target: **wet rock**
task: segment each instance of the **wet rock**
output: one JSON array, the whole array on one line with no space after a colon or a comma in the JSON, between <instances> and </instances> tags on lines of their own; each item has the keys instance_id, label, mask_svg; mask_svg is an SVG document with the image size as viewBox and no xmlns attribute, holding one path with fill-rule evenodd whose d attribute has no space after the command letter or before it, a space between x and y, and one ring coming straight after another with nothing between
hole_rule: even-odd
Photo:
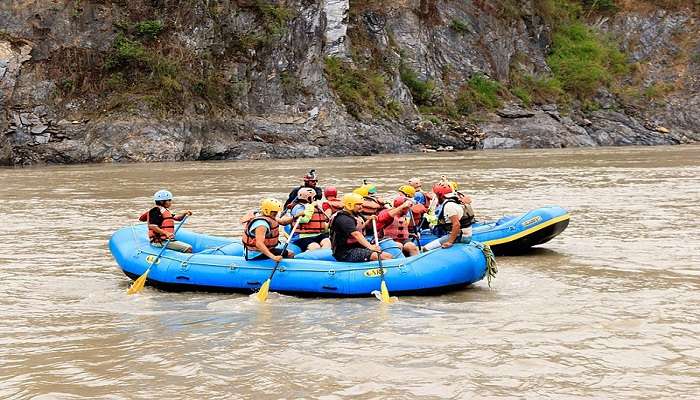
<instances>
[{"instance_id":1,"label":"wet rock","mask_svg":"<svg viewBox=\"0 0 700 400\"><path fill-rule=\"evenodd\" d=\"M503 118L529 118L534 116L535 114L534 112L517 107L511 107L507 107L499 110L496 113Z\"/></svg>"}]
</instances>

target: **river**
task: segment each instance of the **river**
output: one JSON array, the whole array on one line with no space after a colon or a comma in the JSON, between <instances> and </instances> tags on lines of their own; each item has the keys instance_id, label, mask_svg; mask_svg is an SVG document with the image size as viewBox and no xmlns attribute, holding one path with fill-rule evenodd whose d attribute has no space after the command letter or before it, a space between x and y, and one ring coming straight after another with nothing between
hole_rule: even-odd
<instances>
[{"instance_id":1,"label":"river","mask_svg":"<svg viewBox=\"0 0 700 400\"><path fill-rule=\"evenodd\" d=\"M303 398L336 399L365 398L479 398L491 399L666 398L698 398L700 381L700 147L684 146L439 153L332 159L67 166L0 170L0 399ZM571 224L562 235L525 256L497 258L500 271L490 290L484 280L462 291L434 297L401 297L399 303L387 307L375 299L307 299L274 294L262 305L243 295L162 292L148 288L136 296L125 295L129 280L122 274L106 248L111 232L132 222L149 207L155 190L168 187L175 195L174 209L192 208L189 229L227 236L241 233L238 219L264 196L283 198L309 168L316 168L322 185L336 185L344 193L368 179L387 193L414 175L430 183L447 174L472 196L478 217L497 217L553 203L571 210Z\"/></svg>"}]
</instances>

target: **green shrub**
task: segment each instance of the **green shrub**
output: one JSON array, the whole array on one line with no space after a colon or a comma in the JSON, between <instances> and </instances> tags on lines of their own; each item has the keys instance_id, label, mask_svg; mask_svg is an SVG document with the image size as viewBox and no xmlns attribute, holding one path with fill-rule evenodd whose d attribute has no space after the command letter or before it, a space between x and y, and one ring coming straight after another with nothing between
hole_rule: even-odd
<instances>
[{"instance_id":1,"label":"green shrub","mask_svg":"<svg viewBox=\"0 0 700 400\"><path fill-rule=\"evenodd\" d=\"M470 32L469 25L463 21L457 19L453 19L450 25L450 28L455 31L461 34L465 34Z\"/></svg>"},{"instance_id":2,"label":"green shrub","mask_svg":"<svg viewBox=\"0 0 700 400\"><path fill-rule=\"evenodd\" d=\"M139 64L146 61L146 52L143 46L137 41L131 40L122 34L121 33L117 35L112 46L112 50L108 56L105 65L108 69L112 69L125 66L131 64Z\"/></svg>"},{"instance_id":3,"label":"green shrub","mask_svg":"<svg viewBox=\"0 0 700 400\"><path fill-rule=\"evenodd\" d=\"M588 10L598 12L611 13L616 12L619 8L615 0L580 0L584 8Z\"/></svg>"},{"instance_id":4,"label":"green shrub","mask_svg":"<svg viewBox=\"0 0 700 400\"><path fill-rule=\"evenodd\" d=\"M537 76L518 72L511 73L510 82L511 83L510 90L513 95L517 97L527 106L533 104L557 103L565 97L565 93L562 88L561 83L558 79L544 76Z\"/></svg>"},{"instance_id":5,"label":"green shrub","mask_svg":"<svg viewBox=\"0 0 700 400\"><path fill-rule=\"evenodd\" d=\"M157 20L146 20L140 22L135 25L135 30L138 35L145 37L149 39L153 39L159 35L164 29L163 21Z\"/></svg>"},{"instance_id":6,"label":"green shrub","mask_svg":"<svg viewBox=\"0 0 700 400\"><path fill-rule=\"evenodd\" d=\"M387 109L386 94L386 87L384 79L380 74L369 69L361 68L356 68L336 57L327 57L325 60L325 72L331 87L338 95L349 113L355 117L359 118L364 111L368 111L375 115L390 115L390 110Z\"/></svg>"},{"instance_id":7,"label":"green shrub","mask_svg":"<svg viewBox=\"0 0 700 400\"><path fill-rule=\"evenodd\" d=\"M415 71L412 70L402 63L400 66L400 76L402 81L409 89L412 95L414 103L417 105L429 105L432 97L435 86L434 82L430 80L423 81L419 79Z\"/></svg>"},{"instance_id":8,"label":"green shrub","mask_svg":"<svg viewBox=\"0 0 700 400\"><path fill-rule=\"evenodd\" d=\"M482 109L491 110L499 108L502 104L501 96L503 95L503 87L499 82L492 80L481 74L477 74L470 79L457 96L456 103L457 110L464 115L469 114Z\"/></svg>"},{"instance_id":9,"label":"green shrub","mask_svg":"<svg viewBox=\"0 0 700 400\"><path fill-rule=\"evenodd\" d=\"M595 90L601 86L609 84L613 78L623 73L628 69L625 56L611 43L603 38L581 23L577 22L561 28L554 35L551 55L547 56L547 61L555 76L562 84L563 89L575 95L580 98L584 98L594 94Z\"/></svg>"}]
</instances>

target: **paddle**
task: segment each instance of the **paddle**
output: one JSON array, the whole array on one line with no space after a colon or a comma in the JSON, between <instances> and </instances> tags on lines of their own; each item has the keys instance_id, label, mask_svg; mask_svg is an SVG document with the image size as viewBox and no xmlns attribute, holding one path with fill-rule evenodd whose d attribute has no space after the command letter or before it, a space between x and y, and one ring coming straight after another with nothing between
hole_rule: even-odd
<instances>
[{"instance_id":1,"label":"paddle","mask_svg":"<svg viewBox=\"0 0 700 400\"><path fill-rule=\"evenodd\" d=\"M181 222L175 230L173 234L173 238L167 240L163 245L161 250L157 256L150 264L147 270L140 277L135 280L131 286L127 289L127 294L131 295L140 292L144 288L146 280L152 266L156 264L166 249L169 242L175 238L175 236L180 228L185 222L188 217L189 216L185 216Z\"/></svg>"},{"instance_id":2,"label":"paddle","mask_svg":"<svg viewBox=\"0 0 700 400\"><path fill-rule=\"evenodd\" d=\"M420 226L422 223L423 219L421 219L420 224L419 226L416 226L415 219L414 221L412 210L409 208L407 216L410 218L411 223L415 229L417 245L420 253L424 252L423 251L420 240L421 238L420 230Z\"/></svg>"},{"instance_id":3,"label":"paddle","mask_svg":"<svg viewBox=\"0 0 700 400\"><path fill-rule=\"evenodd\" d=\"M384 276L384 272L382 264L381 251L381 247L378 256L378 262L382 280L380 288L380 298L379 298L382 302L390 304L396 302L398 298L394 297L394 298L390 297L387 286L385 282ZM374 218L372 221L375 243L379 248L379 241L376 224L376 220Z\"/></svg>"},{"instance_id":4,"label":"paddle","mask_svg":"<svg viewBox=\"0 0 700 400\"><path fill-rule=\"evenodd\" d=\"M256 298L261 302L265 302L268 296L269 289L272 277L273 277L278 267L281 260L276 262L274 267L271 273L269 278L262 284L257 294L256 293ZM289 235L289 238L283 247L281 254L284 254L300 222L301 218L299 218L293 227Z\"/></svg>"}]
</instances>

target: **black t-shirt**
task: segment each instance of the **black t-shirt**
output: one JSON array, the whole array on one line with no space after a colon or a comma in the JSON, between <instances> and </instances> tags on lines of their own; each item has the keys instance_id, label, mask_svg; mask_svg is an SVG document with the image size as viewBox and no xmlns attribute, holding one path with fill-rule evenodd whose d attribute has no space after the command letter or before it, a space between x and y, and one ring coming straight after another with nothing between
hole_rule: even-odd
<instances>
[{"instance_id":1,"label":"black t-shirt","mask_svg":"<svg viewBox=\"0 0 700 400\"><path fill-rule=\"evenodd\" d=\"M291 191L287 200L284 204L284 208L288 208L286 207L297 199L298 191L302 188L307 186L301 186L296 188ZM321 200L323 197L323 192L321 188L317 186L317 187L312 188L316 191L316 195L313 200Z\"/></svg>"},{"instance_id":2,"label":"black t-shirt","mask_svg":"<svg viewBox=\"0 0 700 400\"><path fill-rule=\"evenodd\" d=\"M330 228L333 252L334 258L342 258L349 249L358 247L362 247L360 244L348 245L347 241L353 232L358 231L357 226L357 220L353 217L344 212L338 212L334 218L333 223Z\"/></svg>"},{"instance_id":3,"label":"black t-shirt","mask_svg":"<svg viewBox=\"0 0 700 400\"><path fill-rule=\"evenodd\" d=\"M148 223L153 225L162 226L163 221L163 217L159 207L153 207L149 212L149 218Z\"/></svg>"}]
</instances>

